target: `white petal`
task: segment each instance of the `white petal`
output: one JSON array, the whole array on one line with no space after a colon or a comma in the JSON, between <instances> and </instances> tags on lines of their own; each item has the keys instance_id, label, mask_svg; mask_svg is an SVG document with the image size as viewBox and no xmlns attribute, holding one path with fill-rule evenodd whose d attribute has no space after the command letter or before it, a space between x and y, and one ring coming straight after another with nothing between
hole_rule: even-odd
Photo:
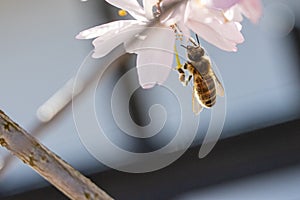
<instances>
[{"instance_id":1,"label":"white petal","mask_svg":"<svg viewBox=\"0 0 300 200\"><path fill-rule=\"evenodd\" d=\"M155 84L163 84L166 79L167 79L171 69L171 65L173 60L173 54L169 52L161 52L156 50L146 49L145 50L141 50L137 52L137 70L138 74L139 82L142 88L146 89L151 88L155 86Z\"/></svg>"},{"instance_id":2,"label":"white petal","mask_svg":"<svg viewBox=\"0 0 300 200\"><path fill-rule=\"evenodd\" d=\"M173 52L175 41L174 34L172 30L168 28L153 27L147 29L147 31L143 32L147 35L138 35L136 41L133 43L125 43L125 47L127 52L133 53L137 53L137 69L139 77L139 81L140 85L144 88L150 88L157 84L162 84L167 78L171 68L174 56Z\"/></svg>"},{"instance_id":3,"label":"white petal","mask_svg":"<svg viewBox=\"0 0 300 200\"><path fill-rule=\"evenodd\" d=\"M240 31L242 30L242 25L238 22L234 22L239 32Z\"/></svg>"},{"instance_id":4,"label":"white petal","mask_svg":"<svg viewBox=\"0 0 300 200\"><path fill-rule=\"evenodd\" d=\"M142 32L136 35L136 39L134 40L130 43L125 43L125 47L127 51L127 52L134 53L142 49L149 48L153 48L157 49L166 50L172 49L173 50L174 41L175 37L174 33L171 28L162 27L156 26L158 27L145 27Z\"/></svg>"},{"instance_id":5,"label":"white petal","mask_svg":"<svg viewBox=\"0 0 300 200\"><path fill-rule=\"evenodd\" d=\"M106 55L113 49L117 46L128 41L132 41L133 40L135 35L143 30L144 30L144 25L139 23L137 24L131 24L131 26L125 29L118 31L118 33L114 33L108 34L107 33L105 37L100 37L96 38L93 42L93 44L95 48L94 52L93 57L96 58L102 57Z\"/></svg>"},{"instance_id":6,"label":"white petal","mask_svg":"<svg viewBox=\"0 0 300 200\"><path fill-rule=\"evenodd\" d=\"M188 1L186 5L186 7L183 20L184 20L184 23L188 20L189 16L190 15L192 6L190 1Z\"/></svg>"},{"instance_id":7,"label":"white petal","mask_svg":"<svg viewBox=\"0 0 300 200\"><path fill-rule=\"evenodd\" d=\"M99 37L107 37L107 35L116 34L124 28L131 26L132 24L136 24L138 22L135 20L118 20L120 21L115 21L97 26L83 31L79 33L76 37L78 39L89 39Z\"/></svg>"},{"instance_id":8,"label":"white petal","mask_svg":"<svg viewBox=\"0 0 300 200\"><path fill-rule=\"evenodd\" d=\"M145 14L144 10L142 8L139 3L135 0L107 0L105 1L117 7L125 10L129 12L135 19L143 21L146 21Z\"/></svg>"},{"instance_id":9,"label":"white petal","mask_svg":"<svg viewBox=\"0 0 300 200\"><path fill-rule=\"evenodd\" d=\"M184 13L185 13L186 5L185 3L180 3L182 4L176 5L177 6L173 9L170 9L167 14L165 10L165 13L164 13L166 17L165 16L162 20L161 18L161 23L163 23L167 26L173 25L173 24L177 23L177 24L183 21ZM170 6L170 4L174 3L173 0L164 0L163 2L163 6Z\"/></svg>"}]
</instances>

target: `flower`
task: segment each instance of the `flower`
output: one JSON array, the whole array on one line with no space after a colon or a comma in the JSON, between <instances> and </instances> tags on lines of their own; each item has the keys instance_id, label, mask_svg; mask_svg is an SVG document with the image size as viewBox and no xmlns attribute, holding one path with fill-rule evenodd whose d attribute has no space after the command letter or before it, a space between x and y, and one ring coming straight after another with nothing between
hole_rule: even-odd
<instances>
[{"instance_id":1,"label":"flower","mask_svg":"<svg viewBox=\"0 0 300 200\"><path fill-rule=\"evenodd\" d=\"M259 0L208 0L207 3L211 8L221 9L228 12L236 21L242 21L242 15L243 15L250 19L253 23L257 23L262 14L262 8L261 1Z\"/></svg>"},{"instance_id":2,"label":"flower","mask_svg":"<svg viewBox=\"0 0 300 200\"><path fill-rule=\"evenodd\" d=\"M205 40L226 51L237 51L236 45L242 43L244 40L243 36L240 31L242 27L240 23L243 19L242 14L248 18L254 23L256 23L260 17L262 13L262 9L260 0L193 0L188 1L185 15L184 24L192 30L200 35ZM198 11L201 9L201 12Z\"/></svg>"},{"instance_id":3,"label":"flower","mask_svg":"<svg viewBox=\"0 0 300 200\"><path fill-rule=\"evenodd\" d=\"M180 5L172 12L176 14L176 16L170 15L171 21L175 21L183 31L186 36L189 29L191 30L210 43L225 51L238 51L236 46L244 41L243 35L240 33L242 26L240 23L243 19L242 14L248 18L253 22L256 23L262 14L262 9L260 0L187 0L186 3ZM163 0L161 3L168 4L177 0Z\"/></svg>"},{"instance_id":4,"label":"flower","mask_svg":"<svg viewBox=\"0 0 300 200\"><path fill-rule=\"evenodd\" d=\"M144 88L150 88L157 84L162 84L167 78L172 66L173 58L173 51L175 40L174 33L169 27L162 24L158 24L153 27L148 27L147 24L155 17L152 8L157 2L157 0L144 0L142 8L136 0L105 0L109 3L123 10L126 10L136 20L121 20L112 22L98 26L92 28L81 32L75 37L78 39L87 39L96 38L93 42L95 49L93 55L94 58L102 57L106 55L117 46L123 43L125 48L128 53L137 53L137 61L136 61L139 80L140 85ZM148 30L144 31L147 28Z\"/></svg>"},{"instance_id":5,"label":"flower","mask_svg":"<svg viewBox=\"0 0 300 200\"><path fill-rule=\"evenodd\" d=\"M181 31L184 36L189 37L189 31L192 30L202 38L223 50L228 51L237 51L237 45L245 41L241 32L241 27L242 15L248 17L251 21L256 22L261 14L260 0L143 0L143 7L135 0L105 0L109 3L129 13L136 20L121 20L108 23L83 31L77 35L77 39L86 39L97 38L92 42L95 48L93 57L98 58L104 56L117 46L123 44L127 52L137 54L137 69L140 85L144 88L150 88L157 84L162 84L167 78L171 68L173 60L173 51L175 40L175 35L170 25ZM148 23L157 17L161 20L152 27L148 27ZM179 1L179 5L171 9L166 9L170 5Z\"/></svg>"},{"instance_id":6,"label":"flower","mask_svg":"<svg viewBox=\"0 0 300 200\"><path fill-rule=\"evenodd\" d=\"M192 0L188 1L186 10L184 18L184 23L188 28L192 30L205 40L211 43L221 49L227 51L237 51L236 45L243 42L244 40L243 36L240 31L241 29L241 24L237 21L232 20L228 20L224 14L223 10L209 7L204 1ZM198 11L201 10L201 12Z\"/></svg>"}]
</instances>

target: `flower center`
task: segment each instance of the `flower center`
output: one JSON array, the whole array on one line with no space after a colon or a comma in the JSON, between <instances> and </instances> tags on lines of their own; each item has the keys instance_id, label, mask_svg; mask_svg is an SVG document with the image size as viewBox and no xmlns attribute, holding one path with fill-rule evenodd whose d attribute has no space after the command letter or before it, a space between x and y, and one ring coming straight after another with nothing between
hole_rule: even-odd
<instances>
[{"instance_id":1,"label":"flower center","mask_svg":"<svg viewBox=\"0 0 300 200\"><path fill-rule=\"evenodd\" d=\"M162 13L161 4L162 0L158 0L156 4L152 6L152 13L154 17L154 18L158 18L161 14Z\"/></svg>"}]
</instances>

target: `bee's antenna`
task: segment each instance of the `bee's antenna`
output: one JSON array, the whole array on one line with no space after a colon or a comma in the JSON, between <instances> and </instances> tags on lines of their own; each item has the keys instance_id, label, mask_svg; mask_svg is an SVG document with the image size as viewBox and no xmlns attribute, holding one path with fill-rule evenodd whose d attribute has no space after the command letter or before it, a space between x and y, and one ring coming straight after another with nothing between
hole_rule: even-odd
<instances>
[{"instance_id":1,"label":"bee's antenna","mask_svg":"<svg viewBox=\"0 0 300 200\"><path fill-rule=\"evenodd\" d=\"M197 34L195 34L196 38L198 44L200 45L199 39Z\"/></svg>"},{"instance_id":2,"label":"bee's antenna","mask_svg":"<svg viewBox=\"0 0 300 200\"><path fill-rule=\"evenodd\" d=\"M198 46L192 37L190 37L189 40L194 46Z\"/></svg>"},{"instance_id":3,"label":"bee's antenna","mask_svg":"<svg viewBox=\"0 0 300 200\"><path fill-rule=\"evenodd\" d=\"M185 47L183 48L187 49L187 47L181 44L180 46Z\"/></svg>"}]
</instances>

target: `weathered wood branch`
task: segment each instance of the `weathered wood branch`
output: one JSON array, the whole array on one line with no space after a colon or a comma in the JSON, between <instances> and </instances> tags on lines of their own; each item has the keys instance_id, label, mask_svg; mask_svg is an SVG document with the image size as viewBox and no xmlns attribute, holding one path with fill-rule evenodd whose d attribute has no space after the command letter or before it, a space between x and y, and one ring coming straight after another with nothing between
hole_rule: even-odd
<instances>
[{"instance_id":1,"label":"weathered wood branch","mask_svg":"<svg viewBox=\"0 0 300 200\"><path fill-rule=\"evenodd\" d=\"M87 178L64 161L40 143L17 124L8 117L4 112L0 110L0 145L6 148L25 163L34 169L38 173L71 199L78 200L84 199L107 200L111 200L112 198Z\"/></svg>"}]
</instances>

